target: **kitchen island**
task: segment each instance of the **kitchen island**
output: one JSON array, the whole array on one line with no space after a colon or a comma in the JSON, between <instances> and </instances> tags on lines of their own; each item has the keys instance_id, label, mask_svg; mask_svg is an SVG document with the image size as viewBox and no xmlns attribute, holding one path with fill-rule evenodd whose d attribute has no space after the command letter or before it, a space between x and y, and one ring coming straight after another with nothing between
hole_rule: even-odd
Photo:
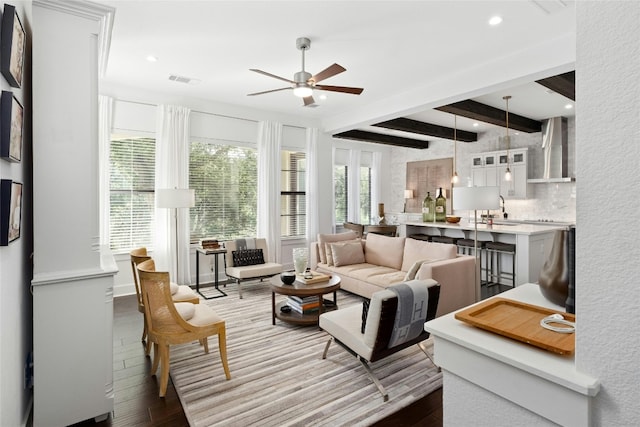
<instances>
[{"instance_id":1,"label":"kitchen island","mask_svg":"<svg viewBox=\"0 0 640 427\"><path fill-rule=\"evenodd\" d=\"M513 222L503 222L493 225L477 224L478 240L487 240L516 244L516 285L527 283L537 283L540 272L552 248L555 232L559 230L567 230L567 225L551 225L525 224ZM414 234L425 234L435 236L446 236L450 237L474 239L475 231L475 226L466 219L457 224L442 222L408 222L398 227L400 236L410 236ZM512 264L505 260L501 263L507 270Z\"/></svg>"}]
</instances>

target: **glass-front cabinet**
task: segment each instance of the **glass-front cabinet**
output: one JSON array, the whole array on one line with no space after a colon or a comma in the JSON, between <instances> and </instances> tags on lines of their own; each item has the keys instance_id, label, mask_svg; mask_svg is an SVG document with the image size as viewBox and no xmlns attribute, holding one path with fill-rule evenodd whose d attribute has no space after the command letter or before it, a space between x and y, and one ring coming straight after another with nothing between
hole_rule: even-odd
<instances>
[{"instance_id":1,"label":"glass-front cabinet","mask_svg":"<svg viewBox=\"0 0 640 427\"><path fill-rule=\"evenodd\" d=\"M525 199L527 196L527 148L523 149L505 150L500 151L480 153L472 158L472 177L474 186L499 186L501 194L504 198L517 199ZM512 181L505 181L505 173L508 166L512 175Z\"/></svg>"}]
</instances>

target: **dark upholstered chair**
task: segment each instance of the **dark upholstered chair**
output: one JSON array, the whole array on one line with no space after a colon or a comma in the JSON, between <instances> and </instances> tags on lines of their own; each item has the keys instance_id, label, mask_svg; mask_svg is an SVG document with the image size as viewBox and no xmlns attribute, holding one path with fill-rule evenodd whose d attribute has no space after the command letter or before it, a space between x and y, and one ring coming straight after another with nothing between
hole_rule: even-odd
<instances>
[{"instance_id":1,"label":"dark upholstered chair","mask_svg":"<svg viewBox=\"0 0 640 427\"><path fill-rule=\"evenodd\" d=\"M368 362L375 362L410 346L417 344L433 363L432 357L419 343L429 338L429 333L424 330L423 325L419 336L389 348L392 337L398 304L397 294L388 289L374 293L370 301L363 334L362 329L363 304L357 304L346 308L324 313L319 318L319 326L331 336L324 349L323 358L325 360L331 342L335 341L352 354L360 361L386 401L388 400L388 395L370 367ZM405 283L411 286L423 286L427 288L428 300L422 324L435 318L440 292L440 285L432 279L426 280L414 280Z\"/></svg>"}]
</instances>

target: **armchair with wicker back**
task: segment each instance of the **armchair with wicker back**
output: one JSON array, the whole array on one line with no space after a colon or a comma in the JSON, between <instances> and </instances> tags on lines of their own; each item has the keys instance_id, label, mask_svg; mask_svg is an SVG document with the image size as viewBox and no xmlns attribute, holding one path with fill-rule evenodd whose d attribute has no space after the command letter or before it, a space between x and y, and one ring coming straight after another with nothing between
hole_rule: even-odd
<instances>
[{"instance_id":1,"label":"armchair with wicker back","mask_svg":"<svg viewBox=\"0 0 640 427\"><path fill-rule=\"evenodd\" d=\"M148 338L154 344L154 358L150 374L155 375L159 364L161 365L160 388L159 393L160 397L164 397L167 388L170 362L170 346L197 341L204 345L205 353L209 353L208 337L217 335L220 355L224 372L227 380L231 378L227 361L226 342L226 330L225 321L216 314L211 308L204 304L174 303L170 289L169 273L155 271L155 262L151 259L140 263L137 267L143 299Z\"/></svg>"},{"instance_id":2,"label":"armchair with wicker back","mask_svg":"<svg viewBox=\"0 0 640 427\"><path fill-rule=\"evenodd\" d=\"M151 259L145 247L142 247L131 250L130 253L131 264L137 298L138 304L138 311L144 315L145 311L140 286L138 274L136 266L140 263ZM172 298L174 302L187 302L195 304L199 304L199 297L189 286L183 285L171 284ZM143 327L142 341L144 342L147 338L147 331L146 320ZM151 342L147 341L145 348L145 354L149 355Z\"/></svg>"}]
</instances>

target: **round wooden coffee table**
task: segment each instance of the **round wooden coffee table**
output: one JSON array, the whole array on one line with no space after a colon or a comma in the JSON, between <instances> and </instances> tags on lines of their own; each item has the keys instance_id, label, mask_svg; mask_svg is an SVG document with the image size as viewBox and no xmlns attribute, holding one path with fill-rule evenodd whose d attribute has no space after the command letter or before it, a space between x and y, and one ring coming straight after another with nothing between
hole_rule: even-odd
<instances>
[{"instance_id":1,"label":"round wooden coffee table","mask_svg":"<svg viewBox=\"0 0 640 427\"><path fill-rule=\"evenodd\" d=\"M272 323L274 326L276 318L289 323L300 325L317 325L319 316L322 312L333 310L337 308L337 303L336 292L340 287L340 279L337 275L333 274L329 280L324 282L312 284L306 284L296 281L292 285L285 284L280 280L280 275L273 276L270 280L270 286L272 293ZM311 313L300 313L293 310L287 313L281 311L281 308L287 304L286 300L276 304L275 297L276 294L301 297L316 296L321 301L323 301L323 295L333 292L333 304L327 305L326 302L320 305L319 310Z\"/></svg>"}]
</instances>

